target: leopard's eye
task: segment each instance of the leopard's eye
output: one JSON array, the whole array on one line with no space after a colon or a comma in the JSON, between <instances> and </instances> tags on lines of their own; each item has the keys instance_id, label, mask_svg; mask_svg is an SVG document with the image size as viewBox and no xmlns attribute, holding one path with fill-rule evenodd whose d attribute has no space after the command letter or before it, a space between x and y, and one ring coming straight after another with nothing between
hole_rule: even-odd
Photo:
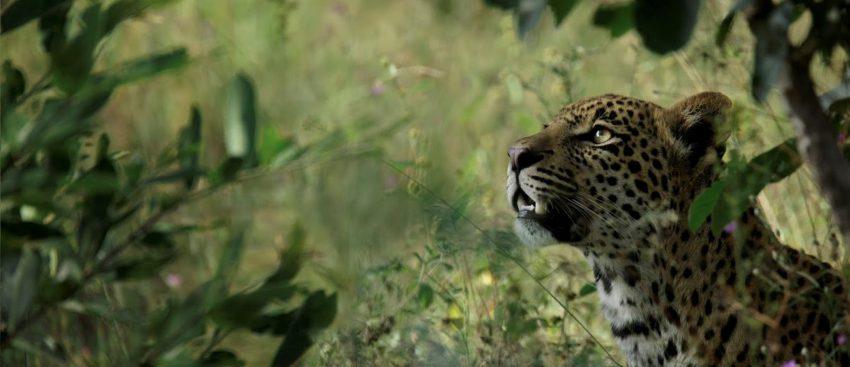
<instances>
[{"instance_id":1,"label":"leopard's eye","mask_svg":"<svg viewBox=\"0 0 850 367\"><path fill-rule=\"evenodd\" d=\"M593 128L591 132L591 136L593 143L597 144L601 144L607 142L613 137L613 133L607 128L602 126L598 126Z\"/></svg>"}]
</instances>

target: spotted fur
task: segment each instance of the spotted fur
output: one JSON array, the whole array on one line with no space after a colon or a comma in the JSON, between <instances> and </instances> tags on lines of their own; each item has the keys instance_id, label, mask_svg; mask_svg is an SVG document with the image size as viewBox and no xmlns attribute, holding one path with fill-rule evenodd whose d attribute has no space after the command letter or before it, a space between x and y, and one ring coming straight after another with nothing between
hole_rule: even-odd
<instances>
[{"instance_id":1,"label":"spotted fur","mask_svg":"<svg viewBox=\"0 0 850 367\"><path fill-rule=\"evenodd\" d=\"M737 227L714 236L709 229L711 220L694 232L685 224L691 201L716 178L716 167L723 152L723 140L716 132L716 121L732 103L722 94L710 92L694 95L668 108L634 98L612 95L588 98L566 106L540 133L518 140L511 148L507 188L508 198L519 214L514 228L523 241L534 247L559 242L580 248L593 269L603 314L611 322L611 330L630 366L682 366L775 365L792 360L819 365L850 365L848 322L848 285L836 270L813 257L781 244L752 208L735 221Z\"/></svg>"}]
</instances>

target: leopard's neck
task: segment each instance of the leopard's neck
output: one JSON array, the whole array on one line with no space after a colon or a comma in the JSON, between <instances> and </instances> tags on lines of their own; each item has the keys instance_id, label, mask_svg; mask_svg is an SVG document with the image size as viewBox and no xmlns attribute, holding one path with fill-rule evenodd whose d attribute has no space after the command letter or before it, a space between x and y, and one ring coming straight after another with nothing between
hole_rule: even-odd
<instances>
[{"instance_id":1,"label":"leopard's neck","mask_svg":"<svg viewBox=\"0 0 850 367\"><path fill-rule=\"evenodd\" d=\"M660 305L651 297L650 288L653 283L657 284L657 276L651 272L628 265L624 266L608 258L601 258L590 255L587 259L593 268L602 313L610 323L612 334L626 358L629 366L654 365L664 365L668 359L680 358L678 354L683 340L679 329L669 322L660 311Z\"/></svg>"},{"instance_id":2,"label":"leopard's neck","mask_svg":"<svg viewBox=\"0 0 850 367\"><path fill-rule=\"evenodd\" d=\"M693 348L689 348L687 327L696 323L700 313L692 309L689 292L699 291L705 297L722 298L714 293L723 292L723 287L705 287L709 283L734 284L734 273L713 272L711 282L705 283L700 276L734 258L749 255L738 252L728 232L737 231L741 238L765 237L758 247L779 245L778 241L753 210L749 210L719 235L712 234L707 223L700 230L693 232L688 229L686 213L678 213L678 219L666 226L647 224L647 228L636 231L645 235L628 240L610 240L603 248L610 251L584 251L593 269L602 311L611 324L612 333L631 365L686 365L697 362Z\"/></svg>"}]
</instances>

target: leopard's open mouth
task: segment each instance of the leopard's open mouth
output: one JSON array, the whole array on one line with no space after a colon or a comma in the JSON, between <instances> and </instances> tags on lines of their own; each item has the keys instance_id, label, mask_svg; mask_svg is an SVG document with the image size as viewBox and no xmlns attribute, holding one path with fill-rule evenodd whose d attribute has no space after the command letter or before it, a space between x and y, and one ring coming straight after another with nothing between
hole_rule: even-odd
<instances>
[{"instance_id":1,"label":"leopard's open mouth","mask_svg":"<svg viewBox=\"0 0 850 367\"><path fill-rule=\"evenodd\" d=\"M579 220L583 217L573 208L555 203L541 203L533 198L518 185L512 196L511 202L516 215L518 225L532 232L537 228L544 230L557 242L575 242L585 237L587 228L585 221Z\"/></svg>"},{"instance_id":2,"label":"leopard's open mouth","mask_svg":"<svg viewBox=\"0 0 850 367\"><path fill-rule=\"evenodd\" d=\"M545 217L537 212L537 203L527 194L520 188L514 193L513 206L517 214L517 218L529 219L536 220Z\"/></svg>"}]
</instances>

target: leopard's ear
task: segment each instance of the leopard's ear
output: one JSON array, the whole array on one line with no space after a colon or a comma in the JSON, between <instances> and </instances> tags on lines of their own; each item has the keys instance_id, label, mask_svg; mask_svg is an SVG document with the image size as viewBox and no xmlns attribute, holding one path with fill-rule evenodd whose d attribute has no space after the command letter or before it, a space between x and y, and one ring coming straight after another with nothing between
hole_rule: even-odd
<instances>
[{"instance_id":1,"label":"leopard's ear","mask_svg":"<svg viewBox=\"0 0 850 367\"><path fill-rule=\"evenodd\" d=\"M724 145L726 136L719 136L718 132L719 124L718 120L722 118L724 113L732 104L729 98L719 92L703 92L681 100L666 110L665 109L664 119L673 138L681 145L682 153L686 158L690 166L695 168L706 163L713 164L715 160L720 158L725 150Z\"/></svg>"}]
</instances>

